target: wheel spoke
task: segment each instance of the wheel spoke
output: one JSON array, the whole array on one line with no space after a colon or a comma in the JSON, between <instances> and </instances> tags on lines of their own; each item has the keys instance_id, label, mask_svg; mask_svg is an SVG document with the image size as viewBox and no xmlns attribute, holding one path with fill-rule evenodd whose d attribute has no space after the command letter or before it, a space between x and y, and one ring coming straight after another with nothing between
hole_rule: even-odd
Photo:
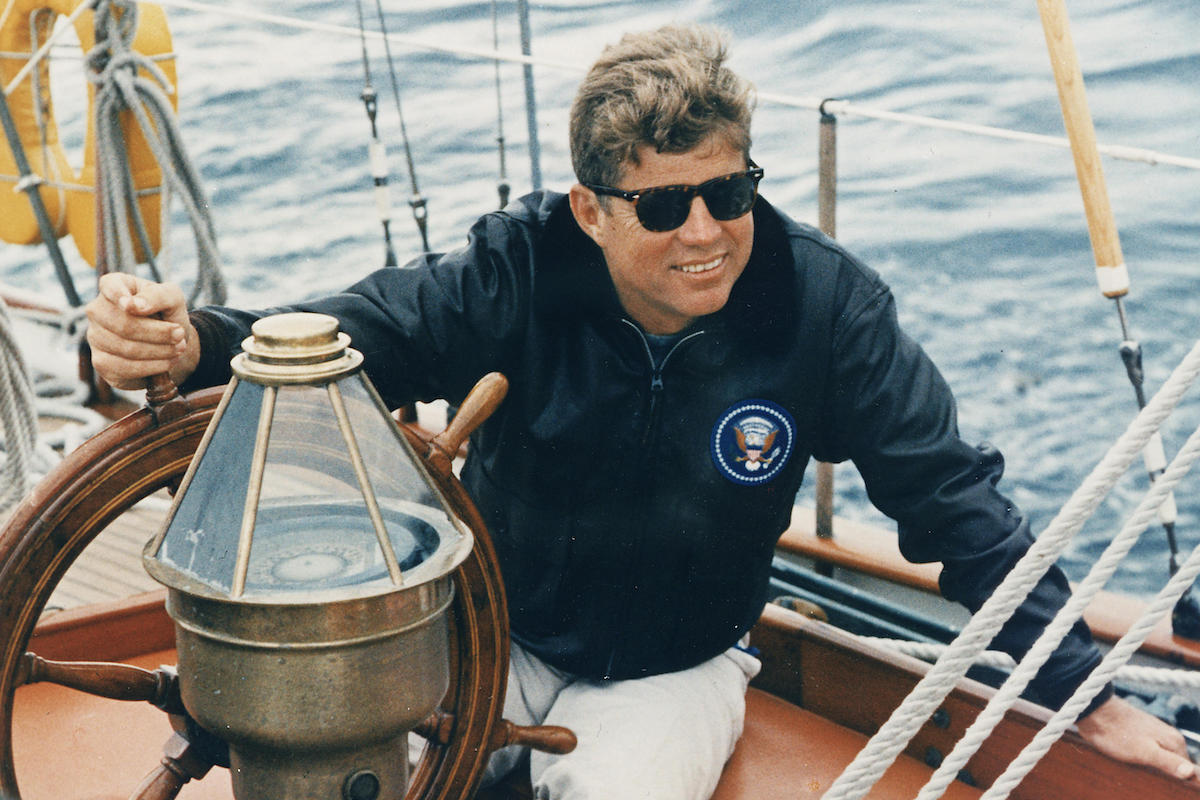
<instances>
[{"instance_id":1,"label":"wheel spoke","mask_svg":"<svg viewBox=\"0 0 1200 800\"><path fill-rule=\"evenodd\" d=\"M122 664L48 661L26 652L33 628L58 581L90 541L133 503L161 488L178 484L218 401L220 391L211 390L179 399L179 413L154 414L148 409L136 412L82 445L49 475L34 494L35 500L22 504L0 531L0 798L20 800L12 749L13 698L17 687L29 682L51 682L102 696L154 702L161 694L157 672ZM476 536L476 548L455 574L456 591L452 612L452 686L443 703L452 720L450 735L433 737L414 773L407 800L459 800L472 795L487 762L489 743L508 734L492 732L501 722L508 661L507 611L495 553L482 519L458 481L438 473L435 479ZM136 797L147 800L171 797L188 773L168 745L167 761L144 781ZM417 453L426 451L427 443L406 427L402 430ZM210 757L217 750L189 734L191 751L201 747Z\"/></svg>"},{"instance_id":2,"label":"wheel spoke","mask_svg":"<svg viewBox=\"0 0 1200 800\"><path fill-rule=\"evenodd\" d=\"M174 800L183 786L190 780L203 778L214 764L184 736L177 732L170 737L164 747L164 755L159 765L142 782L131 796L131 800Z\"/></svg>"},{"instance_id":3,"label":"wheel spoke","mask_svg":"<svg viewBox=\"0 0 1200 800\"><path fill-rule=\"evenodd\" d=\"M52 683L91 694L117 700L148 702L171 714L186 714L179 695L178 681L174 670L166 666L152 671L126 664L107 662L63 662L44 659L31 652L25 652L18 666L16 686L41 682Z\"/></svg>"}]
</instances>

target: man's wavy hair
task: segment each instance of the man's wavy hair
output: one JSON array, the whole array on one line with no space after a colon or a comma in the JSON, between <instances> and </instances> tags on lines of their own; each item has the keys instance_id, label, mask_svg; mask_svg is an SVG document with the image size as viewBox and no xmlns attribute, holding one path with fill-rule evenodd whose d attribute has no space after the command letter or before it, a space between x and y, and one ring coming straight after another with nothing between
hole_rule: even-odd
<instances>
[{"instance_id":1,"label":"man's wavy hair","mask_svg":"<svg viewBox=\"0 0 1200 800\"><path fill-rule=\"evenodd\" d=\"M637 149L644 144L661 153L688 152L714 133L723 138L733 148L749 156L751 119L754 100L752 87L725 66L726 44L715 30L699 26L667 26L650 32L627 34L604 50L579 87L570 113L570 140L573 169L579 182L616 186L627 163L638 165Z\"/></svg>"}]
</instances>

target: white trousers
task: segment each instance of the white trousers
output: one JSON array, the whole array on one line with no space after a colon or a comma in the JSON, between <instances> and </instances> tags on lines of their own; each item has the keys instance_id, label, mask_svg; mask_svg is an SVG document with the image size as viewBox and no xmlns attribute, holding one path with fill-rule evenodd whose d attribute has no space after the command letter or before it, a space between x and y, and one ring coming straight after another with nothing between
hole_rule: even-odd
<instances>
[{"instance_id":1,"label":"white trousers","mask_svg":"<svg viewBox=\"0 0 1200 800\"><path fill-rule=\"evenodd\" d=\"M535 797L539 800L708 800L743 729L747 683L761 669L759 660L736 647L691 669L637 679L602 682L577 678L548 665L513 642L504 717L520 725L546 724L567 726L577 734L578 747L563 757L534 751L528 756ZM508 747L494 753L483 783L496 781L518 765L526 754L526 748Z\"/></svg>"}]
</instances>

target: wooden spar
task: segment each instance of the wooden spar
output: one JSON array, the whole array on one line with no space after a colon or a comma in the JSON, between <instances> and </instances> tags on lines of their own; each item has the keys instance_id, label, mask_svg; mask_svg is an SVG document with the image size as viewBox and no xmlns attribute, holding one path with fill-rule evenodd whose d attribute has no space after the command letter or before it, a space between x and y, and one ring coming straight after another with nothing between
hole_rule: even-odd
<instances>
[{"instance_id":1,"label":"wooden spar","mask_svg":"<svg viewBox=\"0 0 1200 800\"><path fill-rule=\"evenodd\" d=\"M1037 0L1081 192L1101 291L1115 302L1123 337L1120 352L1136 394L1139 409L1145 406L1140 344L1130 336L1122 299L1129 291L1129 279L1107 190L1079 61L1071 34L1064 0ZM1173 616L1174 630L1181 635L1200 639L1200 600L1189 590L1180 600ZM1176 509L1173 493L1158 510L1168 542L1170 575L1178 570L1178 546L1175 533ZM1151 482L1165 469L1167 463L1160 434L1156 432L1142 454Z\"/></svg>"},{"instance_id":2,"label":"wooden spar","mask_svg":"<svg viewBox=\"0 0 1200 800\"><path fill-rule=\"evenodd\" d=\"M1106 297L1120 298L1129 292L1128 275L1107 190L1079 61L1071 34L1064 0L1037 0L1066 128L1070 142L1082 197L1101 290Z\"/></svg>"}]
</instances>

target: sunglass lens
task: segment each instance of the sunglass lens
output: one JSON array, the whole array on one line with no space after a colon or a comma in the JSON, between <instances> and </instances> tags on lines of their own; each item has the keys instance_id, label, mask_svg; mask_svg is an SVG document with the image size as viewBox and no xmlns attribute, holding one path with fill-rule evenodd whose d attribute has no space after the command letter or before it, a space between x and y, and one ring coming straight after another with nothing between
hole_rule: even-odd
<instances>
[{"instance_id":1,"label":"sunglass lens","mask_svg":"<svg viewBox=\"0 0 1200 800\"><path fill-rule=\"evenodd\" d=\"M734 219L747 213L752 206L756 195L755 180L748 176L740 176L706 187L702 195L709 212L715 219L724 221Z\"/></svg>"},{"instance_id":2,"label":"sunglass lens","mask_svg":"<svg viewBox=\"0 0 1200 800\"><path fill-rule=\"evenodd\" d=\"M709 212L714 219L725 221L735 219L749 212L755 200L757 191L757 179L750 175L741 175L731 178L718 179L697 188L685 187L681 188L669 187L658 188L645 191L637 198L636 211L639 220L647 230L657 232L671 231L683 225L690 214L692 199L697 192L701 195Z\"/></svg>"},{"instance_id":3,"label":"sunglass lens","mask_svg":"<svg viewBox=\"0 0 1200 800\"><path fill-rule=\"evenodd\" d=\"M669 188L646 192L638 200L636 207L638 219L647 230L658 232L673 230L683 224L690 211L691 194L686 190Z\"/></svg>"}]
</instances>

